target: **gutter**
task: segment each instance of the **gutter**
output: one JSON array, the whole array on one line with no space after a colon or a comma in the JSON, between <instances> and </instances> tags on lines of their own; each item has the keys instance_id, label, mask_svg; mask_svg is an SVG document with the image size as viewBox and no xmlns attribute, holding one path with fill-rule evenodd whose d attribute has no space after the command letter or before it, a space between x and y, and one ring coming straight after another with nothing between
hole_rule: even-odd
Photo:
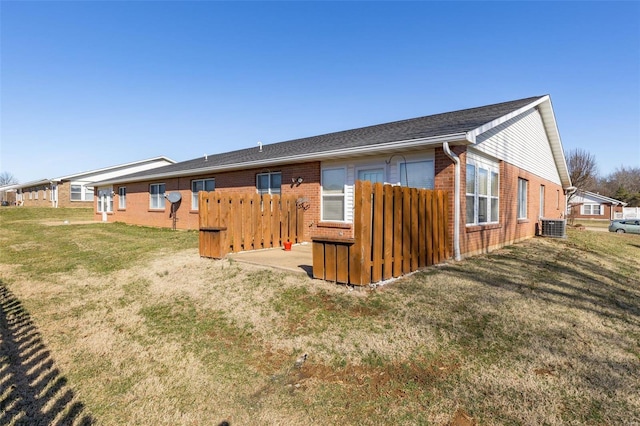
<instances>
[{"instance_id":1,"label":"gutter","mask_svg":"<svg viewBox=\"0 0 640 426\"><path fill-rule=\"evenodd\" d=\"M448 135L391 142L382 144L372 145L307 154L271 158L263 160L258 160L214 166L203 167L185 170L152 174L130 178L123 176L118 178L91 182L95 186L101 186L122 183L146 181L156 179L189 176L199 174L230 171L269 166L276 164L283 164L307 161L318 161L362 154L374 154L384 150L395 150L414 147L422 147L432 144L439 144L443 142L458 141L464 141L468 139L466 133L457 133ZM269 145L263 145L263 149L267 149Z\"/></svg>"},{"instance_id":2,"label":"gutter","mask_svg":"<svg viewBox=\"0 0 640 426\"><path fill-rule=\"evenodd\" d=\"M459 157L450 150L449 142L443 142L442 146L445 153L454 163L455 170L454 173L454 242L454 257L456 261L461 261L460 246L460 161Z\"/></svg>"}]
</instances>

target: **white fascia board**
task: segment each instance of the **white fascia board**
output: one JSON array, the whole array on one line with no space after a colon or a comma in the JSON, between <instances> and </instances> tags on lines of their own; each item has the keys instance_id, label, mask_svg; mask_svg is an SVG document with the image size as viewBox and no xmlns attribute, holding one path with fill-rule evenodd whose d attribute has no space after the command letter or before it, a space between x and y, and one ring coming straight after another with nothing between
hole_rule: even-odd
<instances>
[{"instance_id":1,"label":"white fascia board","mask_svg":"<svg viewBox=\"0 0 640 426\"><path fill-rule=\"evenodd\" d=\"M130 167L146 163L151 163L157 161L166 161L170 164L174 164L177 162L165 156L160 156L153 158L142 160L132 162L88 171L76 173L74 174L60 177L53 179L59 182L65 180L76 179L82 176L88 176L101 173L108 171L117 169Z\"/></svg>"},{"instance_id":2,"label":"white fascia board","mask_svg":"<svg viewBox=\"0 0 640 426\"><path fill-rule=\"evenodd\" d=\"M586 196L590 197L596 201L608 202L614 205L621 205L625 206L628 204L624 202L623 201L604 196L600 194L595 193L588 191L581 191L578 193L584 197L585 196Z\"/></svg>"},{"instance_id":3,"label":"white fascia board","mask_svg":"<svg viewBox=\"0 0 640 426\"><path fill-rule=\"evenodd\" d=\"M483 125L471 131L467 132L467 140L475 145L477 136L533 108L537 107L540 113L556 166L563 188L567 189L572 186L570 177L554 113L549 94L545 95L529 104L501 117Z\"/></svg>"},{"instance_id":4,"label":"white fascia board","mask_svg":"<svg viewBox=\"0 0 640 426\"><path fill-rule=\"evenodd\" d=\"M50 179L41 179L41 180L26 182L27 183L17 184L13 187L19 189L25 188L42 185L44 184L46 185L50 184L54 180Z\"/></svg>"},{"instance_id":5,"label":"white fascia board","mask_svg":"<svg viewBox=\"0 0 640 426\"><path fill-rule=\"evenodd\" d=\"M382 151L397 150L416 147L425 147L438 145L444 142L468 144L465 133L457 133L441 136L408 140L390 142L388 143L328 151L317 153L296 155L292 156L272 158L265 160L261 160L194 169L154 174L150 174L132 179L124 179L118 178L93 183L97 185L105 185L129 182L137 182L176 177L180 177L210 173L262 167L277 164L289 164L298 162L319 161L341 157L351 157L359 155L366 155Z\"/></svg>"}]
</instances>

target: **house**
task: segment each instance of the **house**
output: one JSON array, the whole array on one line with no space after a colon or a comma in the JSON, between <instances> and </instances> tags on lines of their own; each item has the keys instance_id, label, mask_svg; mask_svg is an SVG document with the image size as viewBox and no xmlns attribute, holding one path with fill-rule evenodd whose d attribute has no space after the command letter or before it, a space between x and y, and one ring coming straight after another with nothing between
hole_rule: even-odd
<instances>
[{"instance_id":1,"label":"house","mask_svg":"<svg viewBox=\"0 0 640 426\"><path fill-rule=\"evenodd\" d=\"M622 218L623 207L627 205L627 203L595 193L587 191L579 191L570 198L567 216L572 219L591 219L612 220L618 217Z\"/></svg>"},{"instance_id":2,"label":"house","mask_svg":"<svg viewBox=\"0 0 640 426\"><path fill-rule=\"evenodd\" d=\"M170 159L162 156L144 160L93 170L55 178L42 179L25 183L11 185L10 190L16 192L16 203L21 206L30 207L94 207L95 201L93 181L114 178L119 176L152 169L176 163Z\"/></svg>"},{"instance_id":3,"label":"house","mask_svg":"<svg viewBox=\"0 0 640 426\"><path fill-rule=\"evenodd\" d=\"M188 160L152 170L95 182L100 193L115 194L115 207L107 220L144 225L198 229L198 192L203 190L248 193L277 194L294 193L305 200L305 241L315 237L348 237L353 235L353 198L355 180L365 180L449 191L449 232L456 258L486 251L520 240L534 236L539 217L563 219L566 209L566 194L572 187L550 98L545 95L474 108L399 121L265 145ZM182 198L178 205L171 205L164 196L171 193Z\"/></svg>"}]
</instances>

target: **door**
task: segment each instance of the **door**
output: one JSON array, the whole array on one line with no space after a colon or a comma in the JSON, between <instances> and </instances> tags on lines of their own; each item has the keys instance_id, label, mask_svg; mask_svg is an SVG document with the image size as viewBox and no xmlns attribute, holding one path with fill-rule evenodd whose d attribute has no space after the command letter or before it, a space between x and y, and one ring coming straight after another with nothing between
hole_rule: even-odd
<instances>
[{"instance_id":1,"label":"door","mask_svg":"<svg viewBox=\"0 0 640 426\"><path fill-rule=\"evenodd\" d=\"M97 212L102 213L102 221L107 223L108 213L113 212L113 203L112 188L101 188L98 191Z\"/></svg>"}]
</instances>

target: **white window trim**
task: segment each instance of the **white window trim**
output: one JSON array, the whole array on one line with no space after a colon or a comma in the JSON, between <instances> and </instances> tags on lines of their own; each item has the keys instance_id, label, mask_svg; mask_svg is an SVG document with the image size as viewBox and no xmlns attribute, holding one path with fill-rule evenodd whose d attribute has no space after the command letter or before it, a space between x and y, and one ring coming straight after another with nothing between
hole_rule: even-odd
<instances>
[{"instance_id":1,"label":"white window trim","mask_svg":"<svg viewBox=\"0 0 640 426\"><path fill-rule=\"evenodd\" d=\"M269 187L267 192L270 196L274 194L273 189L271 185L271 176L274 175L280 175L280 180L281 182L278 194L282 194L282 173L283 172L279 171L277 172L269 172L257 173L256 176L256 192L260 194L260 190L258 187L259 177L261 176L268 175L269 177Z\"/></svg>"},{"instance_id":2,"label":"white window trim","mask_svg":"<svg viewBox=\"0 0 640 426\"><path fill-rule=\"evenodd\" d=\"M585 203L580 206L581 215L586 216L600 216L604 215L604 209L602 205L603 204L593 203ZM593 210L596 205L599 209L599 213L594 215ZM585 207L589 206L589 213L586 213L585 208Z\"/></svg>"},{"instance_id":3,"label":"white window trim","mask_svg":"<svg viewBox=\"0 0 640 426\"><path fill-rule=\"evenodd\" d=\"M321 180L320 184L321 194L321 202L320 209L321 221L346 223L348 222L347 217L347 167L341 166L343 167L327 167L321 169ZM323 217L324 207L324 196L325 198L324 188L322 180L323 180L324 172L331 170L342 170L344 174L343 191L342 195L343 199L343 220L333 219L326 219ZM338 198L341 194L332 194L330 193L326 196Z\"/></svg>"},{"instance_id":4,"label":"white window trim","mask_svg":"<svg viewBox=\"0 0 640 426\"><path fill-rule=\"evenodd\" d=\"M433 186L430 188L424 188L427 189L435 189L435 160L433 155L432 155L425 158L421 158L409 159L405 161L399 161L396 166L397 174L397 184L402 186L403 175L402 172L402 164L404 164L406 169L408 164L420 163L424 163L431 162L434 174L431 178Z\"/></svg>"},{"instance_id":5,"label":"white window trim","mask_svg":"<svg viewBox=\"0 0 640 426\"><path fill-rule=\"evenodd\" d=\"M499 224L500 222L500 210L499 206L500 196L500 172L499 163L480 156L474 153L468 152L465 167L470 165L474 166L476 170L475 174L474 193L467 193L465 188L465 196L473 195L475 200L474 205L474 219L473 223L466 223L466 226L477 226ZM478 219L479 215L478 211L479 205L479 169L483 169L488 171L487 194L487 205L489 220L485 222L479 222ZM491 202L494 198L498 200L498 206L497 221L490 221L491 209ZM490 196L492 184L492 173L496 173L498 180L498 196Z\"/></svg>"},{"instance_id":6,"label":"white window trim","mask_svg":"<svg viewBox=\"0 0 640 426\"><path fill-rule=\"evenodd\" d=\"M153 184L149 184L149 209L152 210L156 210L160 211L166 209L166 203L163 202L164 205L161 207L153 207L152 204L152 200L154 195L152 194L151 189L152 186L158 186L163 185L164 187L164 192L162 193L157 194L157 195L164 194L166 194L166 184L164 183L151 183ZM160 196L164 201L164 195Z\"/></svg>"},{"instance_id":7,"label":"white window trim","mask_svg":"<svg viewBox=\"0 0 640 426\"><path fill-rule=\"evenodd\" d=\"M521 220L528 218L528 199L529 185L529 181L523 178L518 178L517 198L517 219ZM521 182L524 182L524 194L521 193ZM520 214L522 210L524 210L524 216ZM524 195L524 199L521 199L522 195ZM520 209L521 205L524 209ZM524 200L524 204L520 204L523 202Z\"/></svg>"},{"instance_id":8,"label":"white window trim","mask_svg":"<svg viewBox=\"0 0 640 426\"><path fill-rule=\"evenodd\" d=\"M126 187L122 186L118 188L118 209L123 210L127 209L126 208Z\"/></svg>"},{"instance_id":9,"label":"white window trim","mask_svg":"<svg viewBox=\"0 0 640 426\"><path fill-rule=\"evenodd\" d=\"M386 168L384 163L380 164L376 163L376 164L357 166L355 169L355 179L358 180L359 175L361 171L378 171L378 170L382 171L383 177L383 182L387 182L387 173ZM346 180L346 172L345 174L345 182Z\"/></svg>"},{"instance_id":10,"label":"white window trim","mask_svg":"<svg viewBox=\"0 0 640 426\"><path fill-rule=\"evenodd\" d=\"M203 188L207 187L206 186L206 181L213 181L214 185L214 191L215 189L215 178L204 178L200 179L193 179L191 182L191 210L197 210L199 209L198 200L198 195L199 191L196 193L194 193L193 188L195 182L202 182L203 184Z\"/></svg>"}]
</instances>

